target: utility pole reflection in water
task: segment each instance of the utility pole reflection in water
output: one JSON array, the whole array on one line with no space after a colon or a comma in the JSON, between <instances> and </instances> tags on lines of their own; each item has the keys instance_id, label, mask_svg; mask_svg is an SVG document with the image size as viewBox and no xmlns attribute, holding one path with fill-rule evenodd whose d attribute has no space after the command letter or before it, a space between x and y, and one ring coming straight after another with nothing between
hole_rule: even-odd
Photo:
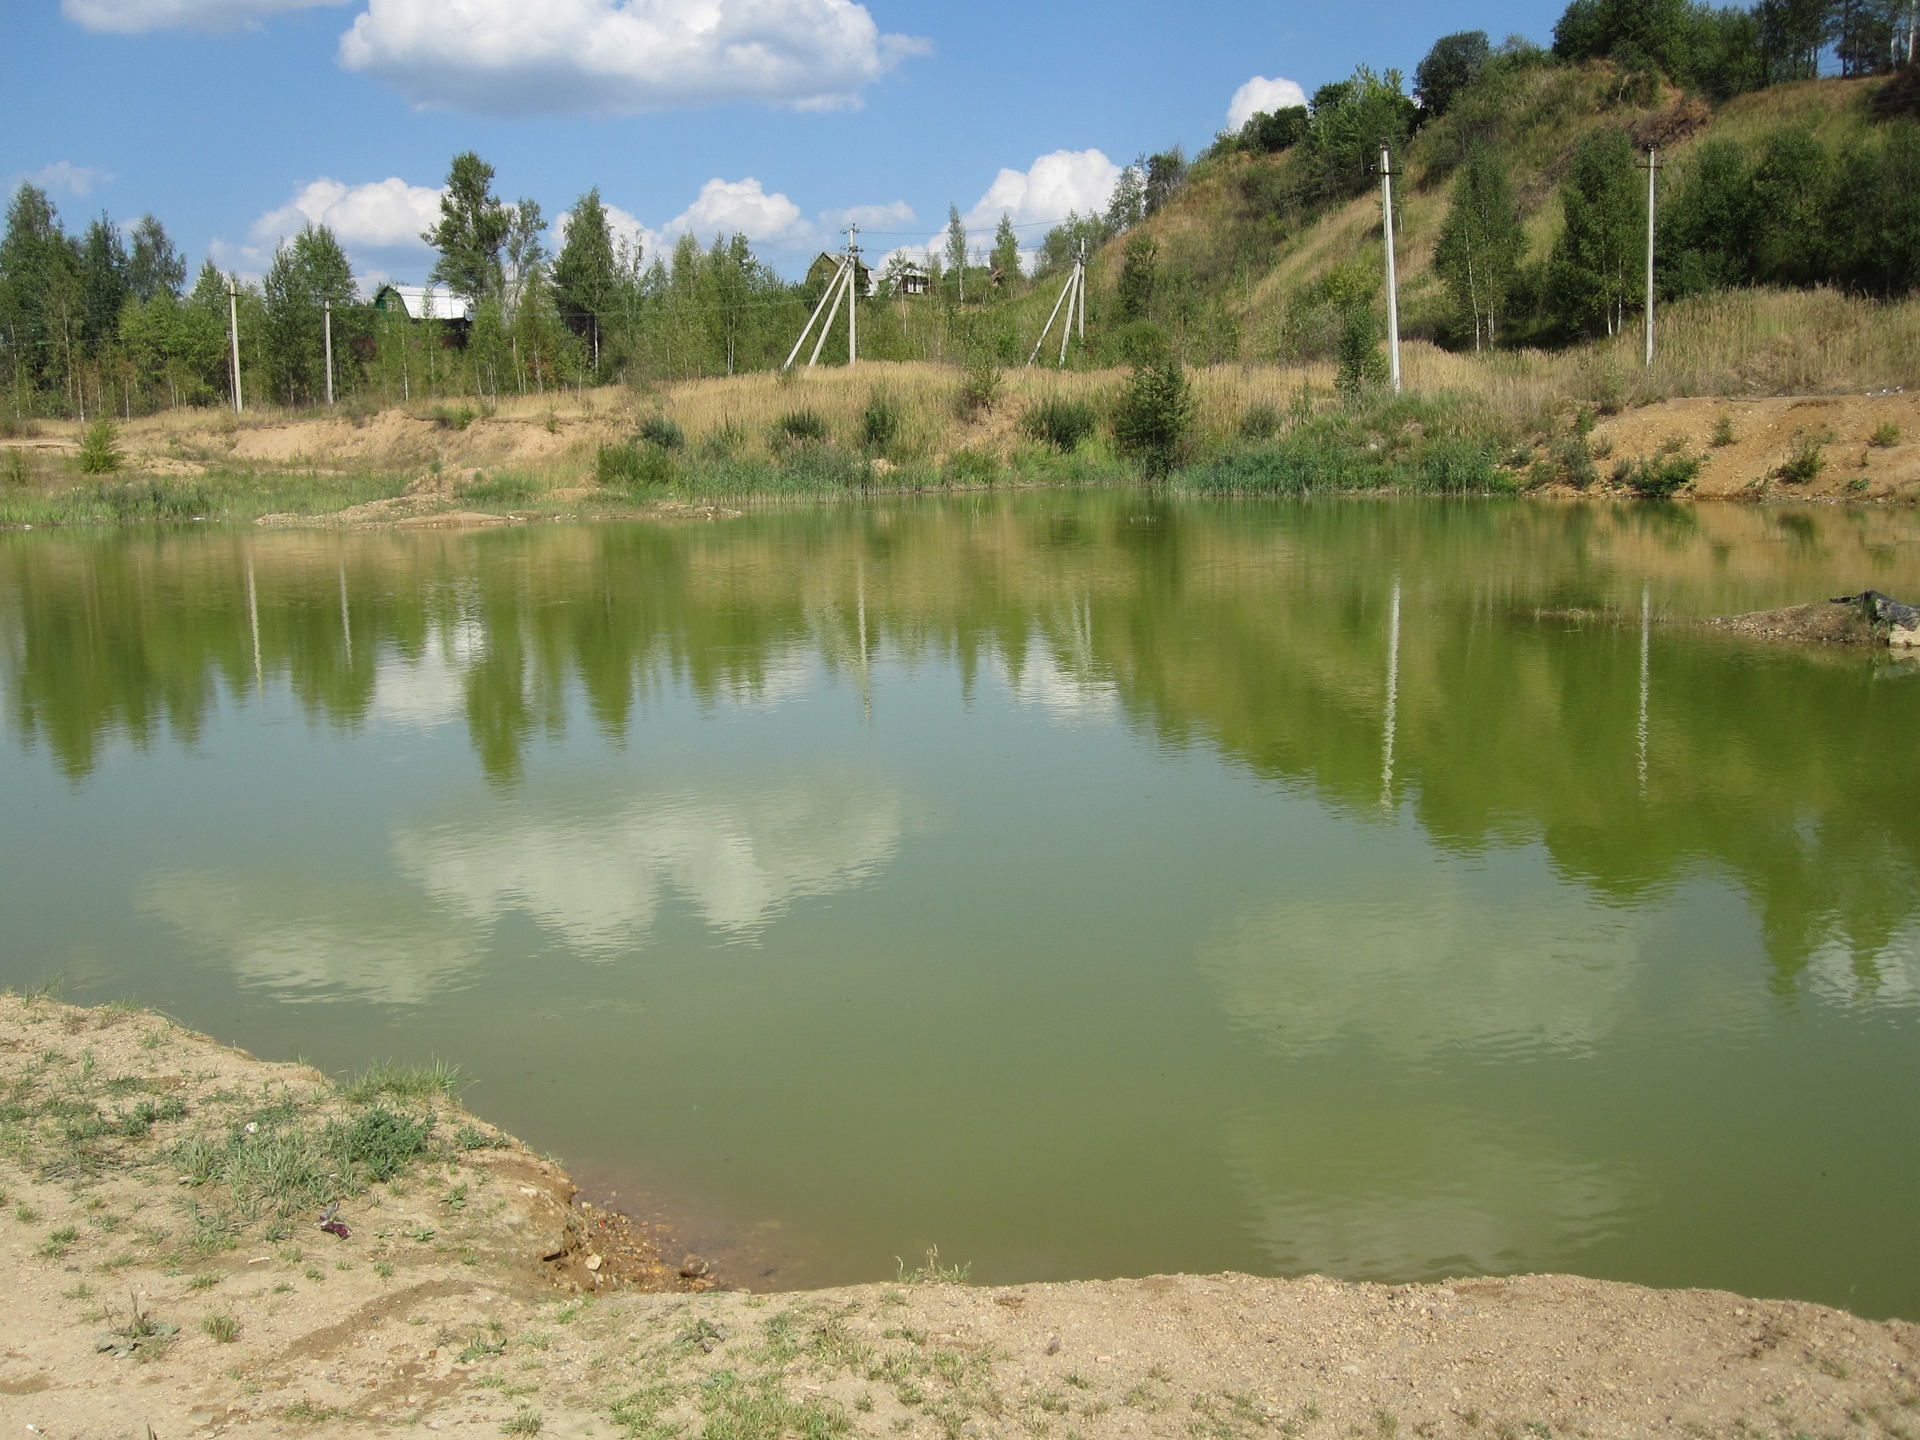
<instances>
[{"instance_id":1,"label":"utility pole reflection in water","mask_svg":"<svg viewBox=\"0 0 1920 1440\"><path fill-rule=\"evenodd\" d=\"M1639 792L1644 799L1647 792L1648 772L1650 666L1650 585L1643 585L1641 639L1639 682L1639 704L1637 734Z\"/></svg>"},{"instance_id":2,"label":"utility pole reflection in water","mask_svg":"<svg viewBox=\"0 0 1920 1440\"><path fill-rule=\"evenodd\" d=\"M1398 663L1400 637L1401 585L1396 575L1392 592L1387 679L1381 808L1385 811L1391 810L1397 711Z\"/></svg>"}]
</instances>

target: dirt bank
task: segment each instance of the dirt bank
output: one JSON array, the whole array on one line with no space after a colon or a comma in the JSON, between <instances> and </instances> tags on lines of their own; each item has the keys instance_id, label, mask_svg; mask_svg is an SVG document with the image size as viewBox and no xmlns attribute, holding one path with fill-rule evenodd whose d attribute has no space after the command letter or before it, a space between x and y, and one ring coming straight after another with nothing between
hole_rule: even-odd
<instances>
[{"instance_id":1,"label":"dirt bank","mask_svg":"<svg viewBox=\"0 0 1920 1440\"><path fill-rule=\"evenodd\" d=\"M9 1303L0 1325L0 1418L43 1435L384 1434L404 1430L751 1440L912 1437L1172 1435L1237 1440L1263 1435L1912 1435L1920 1425L1920 1326L1870 1322L1817 1306L1548 1276L1390 1287L1229 1275L1000 1288L970 1287L930 1266L893 1284L783 1296L702 1290L661 1236L581 1206L565 1173L457 1108L432 1074L387 1071L342 1088L303 1066L265 1064L144 1012L0 996L0 1255ZM341 1234L320 1229L319 1197L338 1198Z\"/></svg>"}]
</instances>

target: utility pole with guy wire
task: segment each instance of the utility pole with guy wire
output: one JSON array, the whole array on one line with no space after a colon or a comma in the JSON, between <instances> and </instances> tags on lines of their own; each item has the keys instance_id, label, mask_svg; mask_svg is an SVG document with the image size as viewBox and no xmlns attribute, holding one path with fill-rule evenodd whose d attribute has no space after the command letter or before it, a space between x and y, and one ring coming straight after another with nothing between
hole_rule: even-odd
<instances>
[{"instance_id":1,"label":"utility pole with guy wire","mask_svg":"<svg viewBox=\"0 0 1920 1440\"><path fill-rule=\"evenodd\" d=\"M237 324L237 289L235 281L229 276L228 286L230 305L230 350L234 403L236 414L243 412L240 347Z\"/></svg>"},{"instance_id":2,"label":"utility pole with guy wire","mask_svg":"<svg viewBox=\"0 0 1920 1440\"><path fill-rule=\"evenodd\" d=\"M849 305L849 369L857 362L857 305L855 297L858 282L860 249L857 244L857 224L848 228L849 242L846 252L839 259L833 276L786 360L780 368L782 372L789 370L824 311L827 318L821 326L808 362L809 369L816 365L843 299Z\"/></svg>"},{"instance_id":3,"label":"utility pole with guy wire","mask_svg":"<svg viewBox=\"0 0 1920 1440\"><path fill-rule=\"evenodd\" d=\"M1381 172L1383 188L1383 218L1385 249L1385 272L1387 292L1390 371L1392 389L1396 394L1401 392L1402 384L1393 212L1392 178L1389 147L1383 145L1381 149Z\"/></svg>"},{"instance_id":4,"label":"utility pole with guy wire","mask_svg":"<svg viewBox=\"0 0 1920 1440\"><path fill-rule=\"evenodd\" d=\"M1656 185L1658 164L1655 146L1647 147L1647 160L1641 167L1648 175L1647 203L1644 364L1650 368L1654 359L1656 198Z\"/></svg>"},{"instance_id":5,"label":"utility pole with guy wire","mask_svg":"<svg viewBox=\"0 0 1920 1440\"><path fill-rule=\"evenodd\" d=\"M1027 363L1029 369L1034 363L1064 305L1066 312L1066 321L1063 328L1059 364L1064 369L1069 342L1075 330L1075 307L1078 307L1079 335L1084 347L1085 331L1085 287L1086 249L1084 239L1080 244L1073 268L1053 309L1035 344Z\"/></svg>"}]
</instances>

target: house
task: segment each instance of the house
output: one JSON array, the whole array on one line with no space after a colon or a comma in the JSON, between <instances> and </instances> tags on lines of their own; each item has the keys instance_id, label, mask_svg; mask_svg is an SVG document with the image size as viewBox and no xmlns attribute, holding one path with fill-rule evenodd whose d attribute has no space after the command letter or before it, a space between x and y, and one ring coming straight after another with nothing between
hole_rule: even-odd
<instances>
[{"instance_id":1,"label":"house","mask_svg":"<svg viewBox=\"0 0 1920 1440\"><path fill-rule=\"evenodd\" d=\"M930 292L931 284L927 271L919 267L909 265L901 268L897 273L895 279L895 294L901 296L924 296Z\"/></svg>"},{"instance_id":2,"label":"house","mask_svg":"<svg viewBox=\"0 0 1920 1440\"><path fill-rule=\"evenodd\" d=\"M825 293L828 285L844 260L843 255L822 251L809 268L805 282L808 289L816 295ZM858 294L869 297L872 293L872 271L862 260L857 278Z\"/></svg>"},{"instance_id":3,"label":"house","mask_svg":"<svg viewBox=\"0 0 1920 1440\"><path fill-rule=\"evenodd\" d=\"M373 299L373 308L378 312L403 314L411 320L437 319L465 326L470 324L474 318L475 303L471 297L455 293L443 285L422 286L386 284L380 287Z\"/></svg>"}]
</instances>

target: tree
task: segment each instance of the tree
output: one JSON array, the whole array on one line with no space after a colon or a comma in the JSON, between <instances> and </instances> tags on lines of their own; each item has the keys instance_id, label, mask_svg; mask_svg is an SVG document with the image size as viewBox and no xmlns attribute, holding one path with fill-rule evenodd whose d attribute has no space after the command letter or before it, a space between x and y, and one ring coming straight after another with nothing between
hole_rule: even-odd
<instances>
[{"instance_id":1,"label":"tree","mask_svg":"<svg viewBox=\"0 0 1920 1440\"><path fill-rule=\"evenodd\" d=\"M1457 179L1452 204L1436 249L1435 263L1461 311L1471 317L1476 350L1496 342L1499 320L1513 286L1525 242L1523 222L1503 163L1491 146L1477 145L1471 151Z\"/></svg>"},{"instance_id":2,"label":"tree","mask_svg":"<svg viewBox=\"0 0 1920 1440\"><path fill-rule=\"evenodd\" d=\"M1169 347L1162 344L1139 356L1114 410L1113 429L1118 452L1141 463L1149 479L1163 479L1179 461L1194 412L1190 385L1183 365Z\"/></svg>"},{"instance_id":3,"label":"tree","mask_svg":"<svg viewBox=\"0 0 1920 1440\"><path fill-rule=\"evenodd\" d=\"M1402 76L1395 70L1380 76L1363 65L1350 79L1321 87L1314 95L1308 144L1306 188L1310 199L1327 201L1347 199L1368 187L1378 175L1378 154L1384 145L1397 155L1411 132L1418 113L1412 100L1404 94Z\"/></svg>"},{"instance_id":4,"label":"tree","mask_svg":"<svg viewBox=\"0 0 1920 1440\"><path fill-rule=\"evenodd\" d=\"M616 293L617 267L613 237L597 186L583 195L568 214L563 245L552 270L555 298L562 320L579 335L590 340L592 359L596 374L600 366L603 321L611 310Z\"/></svg>"},{"instance_id":5,"label":"tree","mask_svg":"<svg viewBox=\"0 0 1920 1440\"><path fill-rule=\"evenodd\" d=\"M477 302L498 294L501 283L501 252L514 220L511 210L492 193L493 168L471 150L453 158L441 200L441 218L437 225L422 233L422 239L440 252L430 277Z\"/></svg>"},{"instance_id":6,"label":"tree","mask_svg":"<svg viewBox=\"0 0 1920 1440\"><path fill-rule=\"evenodd\" d=\"M79 255L60 223L54 207L44 191L23 182L8 207L5 237L0 239L0 335L8 347L17 406L25 392L51 387L63 381L72 397L74 383L73 352L75 322L80 303Z\"/></svg>"},{"instance_id":7,"label":"tree","mask_svg":"<svg viewBox=\"0 0 1920 1440\"><path fill-rule=\"evenodd\" d=\"M528 289L538 283L547 257L542 237L545 229L541 208L537 201L522 198L513 209L503 246L502 283L502 300L505 314L510 322Z\"/></svg>"},{"instance_id":8,"label":"tree","mask_svg":"<svg viewBox=\"0 0 1920 1440\"><path fill-rule=\"evenodd\" d=\"M1643 203L1632 146L1624 130L1609 128L1592 131L1576 147L1560 190L1565 226L1549 261L1548 288L1556 318L1570 330L1591 332L1598 326L1611 336L1622 327L1644 243Z\"/></svg>"},{"instance_id":9,"label":"tree","mask_svg":"<svg viewBox=\"0 0 1920 1440\"><path fill-rule=\"evenodd\" d=\"M1303 105L1283 108L1272 112L1261 112L1250 117L1241 128L1236 143L1243 150L1271 154L1290 149L1306 137L1309 131L1309 110Z\"/></svg>"},{"instance_id":10,"label":"tree","mask_svg":"<svg viewBox=\"0 0 1920 1440\"><path fill-rule=\"evenodd\" d=\"M1128 240L1124 250L1121 273L1117 285L1115 313L1121 324L1150 318L1158 282L1158 246L1149 235L1135 235Z\"/></svg>"},{"instance_id":11,"label":"tree","mask_svg":"<svg viewBox=\"0 0 1920 1440\"><path fill-rule=\"evenodd\" d=\"M1148 156L1144 165L1144 214L1150 217L1166 204L1175 192L1185 181L1189 167L1182 148L1176 145L1172 149Z\"/></svg>"},{"instance_id":12,"label":"tree","mask_svg":"<svg viewBox=\"0 0 1920 1440\"><path fill-rule=\"evenodd\" d=\"M1720 137L1703 143L1691 157L1673 197L1665 204L1658 236L1658 269L1664 293L1683 296L1751 283L1752 274L1752 242L1755 223L1752 168L1740 143Z\"/></svg>"},{"instance_id":13,"label":"tree","mask_svg":"<svg viewBox=\"0 0 1920 1440\"><path fill-rule=\"evenodd\" d=\"M1767 76L1770 82L1816 78L1819 53L1832 37L1834 14L1833 0L1761 0L1754 9Z\"/></svg>"},{"instance_id":14,"label":"tree","mask_svg":"<svg viewBox=\"0 0 1920 1440\"><path fill-rule=\"evenodd\" d=\"M105 213L90 222L80 242L81 330L88 349L97 352L110 344L116 333L121 309L130 292L128 253L119 229Z\"/></svg>"},{"instance_id":15,"label":"tree","mask_svg":"<svg viewBox=\"0 0 1920 1440\"><path fill-rule=\"evenodd\" d=\"M1145 157L1123 169L1108 203L1105 223L1109 236L1120 234L1140 223L1145 218Z\"/></svg>"},{"instance_id":16,"label":"tree","mask_svg":"<svg viewBox=\"0 0 1920 1440\"><path fill-rule=\"evenodd\" d=\"M992 255L992 265L1001 278L1003 284L1011 285L1021 277L1020 255L1018 239L1009 214L1003 212L996 231L995 243Z\"/></svg>"},{"instance_id":17,"label":"tree","mask_svg":"<svg viewBox=\"0 0 1920 1440\"><path fill-rule=\"evenodd\" d=\"M965 268L967 264L968 239L966 228L956 205L950 203L950 212L944 248L948 270L957 277L959 297L964 301L965 291Z\"/></svg>"},{"instance_id":18,"label":"tree","mask_svg":"<svg viewBox=\"0 0 1920 1440\"><path fill-rule=\"evenodd\" d=\"M1478 79L1490 56L1489 38L1484 31L1475 30L1447 35L1437 40L1414 72L1414 92L1423 110L1431 118L1442 116L1450 109L1455 99Z\"/></svg>"},{"instance_id":19,"label":"tree","mask_svg":"<svg viewBox=\"0 0 1920 1440\"><path fill-rule=\"evenodd\" d=\"M186 262L158 219L147 213L132 228L132 249L128 272L129 285L133 295L142 302L151 301L164 292L178 300L186 275Z\"/></svg>"},{"instance_id":20,"label":"tree","mask_svg":"<svg viewBox=\"0 0 1920 1440\"><path fill-rule=\"evenodd\" d=\"M1752 235L1753 279L1760 283L1802 286L1817 283L1827 275L1829 252L1827 220L1836 167L1826 149L1809 130L1794 128L1771 135L1753 173L1752 202L1755 224ZM1857 196L1852 203L1863 203L1865 196Z\"/></svg>"},{"instance_id":21,"label":"tree","mask_svg":"<svg viewBox=\"0 0 1920 1440\"><path fill-rule=\"evenodd\" d=\"M308 225L290 241L278 246L263 282L264 326L262 341L271 393L289 405L318 402L326 393L324 334L324 309L328 303L343 311L358 298L349 261L329 227Z\"/></svg>"}]
</instances>

